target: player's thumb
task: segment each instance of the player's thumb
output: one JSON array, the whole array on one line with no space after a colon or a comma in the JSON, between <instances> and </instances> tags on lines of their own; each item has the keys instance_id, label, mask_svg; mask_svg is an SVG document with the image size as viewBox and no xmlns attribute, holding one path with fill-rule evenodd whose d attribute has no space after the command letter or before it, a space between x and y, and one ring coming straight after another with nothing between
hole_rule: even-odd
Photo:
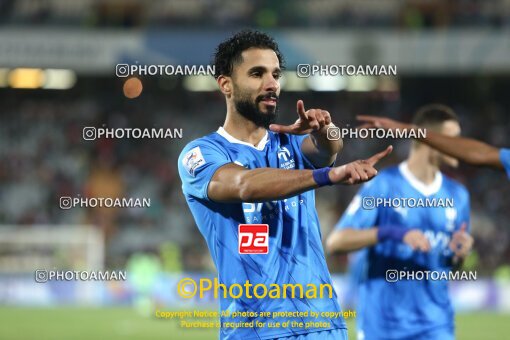
<instances>
[{"instance_id":1,"label":"player's thumb","mask_svg":"<svg viewBox=\"0 0 510 340\"><path fill-rule=\"evenodd\" d=\"M293 129L292 130L292 126L288 126L276 124L270 124L269 126L269 130L274 132L277 133L292 133Z\"/></svg>"}]
</instances>

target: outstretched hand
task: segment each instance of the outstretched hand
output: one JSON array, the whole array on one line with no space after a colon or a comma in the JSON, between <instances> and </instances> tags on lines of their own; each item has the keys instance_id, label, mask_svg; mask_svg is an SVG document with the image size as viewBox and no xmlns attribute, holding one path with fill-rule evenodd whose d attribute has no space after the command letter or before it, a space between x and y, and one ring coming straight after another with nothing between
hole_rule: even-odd
<instances>
[{"instance_id":1,"label":"outstretched hand","mask_svg":"<svg viewBox=\"0 0 510 340\"><path fill-rule=\"evenodd\" d=\"M297 135L302 135L311 133L315 131L320 131L322 128L331 124L331 117L329 112L324 110L318 109L313 109L305 110L303 101L298 99L297 104L297 113L299 117L294 124L285 126L287 125L271 124L269 127L270 130L277 133L285 133Z\"/></svg>"},{"instance_id":2,"label":"outstretched hand","mask_svg":"<svg viewBox=\"0 0 510 340\"><path fill-rule=\"evenodd\" d=\"M359 184L370 180L377 175L378 171L374 168L375 164L392 152L393 146L388 146L385 150L378 153L365 160L359 160L337 167L332 168L329 173L330 180L336 184L346 184L348 185Z\"/></svg>"}]
</instances>

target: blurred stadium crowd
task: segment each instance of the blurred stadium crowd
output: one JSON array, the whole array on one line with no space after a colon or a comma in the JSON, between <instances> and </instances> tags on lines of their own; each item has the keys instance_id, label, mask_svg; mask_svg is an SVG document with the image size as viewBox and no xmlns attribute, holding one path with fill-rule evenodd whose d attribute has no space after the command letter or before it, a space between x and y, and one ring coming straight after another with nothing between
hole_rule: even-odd
<instances>
[{"instance_id":1,"label":"blurred stadium crowd","mask_svg":"<svg viewBox=\"0 0 510 340\"><path fill-rule=\"evenodd\" d=\"M2 0L0 4L0 25L33 25L99 27L145 28L166 27L192 27L196 28L213 27L222 28L246 26L255 26L263 28L310 27L318 28L345 27L359 28L382 27L398 27L404 29L472 27L501 28L510 26L510 0L400 0L366 0L362 1L348 0L282 0L278 1L230 0L156 0L152 1L136 0Z\"/></svg>"},{"instance_id":2,"label":"blurred stadium crowd","mask_svg":"<svg viewBox=\"0 0 510 340\"><path fill-rule=\"evenodd\" d=\"M190 271L210 271L214 268L182 195L176 164L178 154L187 142L216 130L223 122L225 109L223 97L217 92L189 92L178 86L170 91L162 89L149 90L136 100L129 100L120 95L121 82L117 80L83 80L71 91L23 91L5 90L0 93L3 111L0 121L0 224L25 226L46 225L93 224L104 230L106 237L106 267L124 266L130 254L140 251L160 254L162 241L179 247L182 269ZM502 84L495 81L470 81L472 88L485 86L485 91L478 91L479 97L470 97L470 93L450 81L441 81L444 91L437 87L433 80L403 80L400 93L313 92L299 93L283 93L280 106L280 122L295 121L295 100L303 99L307 107L319 107L329 110L337 124L355 124L355 114L378 114L409 121L417 106L433 101L440 101L451 105L461 117L463 133L498 146L508 146L510 131L510 100L504 93ZM510 196L510 186L504 174L488 169L479 169L463 165L459 170L446 170L449 175L466 184L471 194L473 232L475 239L475 259L469 263L483 275L491 275L498 266L510 262L510 213L506 198ZM84 140L82 134L85 126L100 127L183 128L183 140L106 139ZM328 234L356 192L356 187L332 187L318 190L316 203L324 235ZM147 209L81 208L59 209L59 196L90 197L151 197L151 207ZM346 140L344 150L337 162L342 163L366 156L390 143L395 146L395 153L379 167L396 164L405 159L410 141ZM330 264L334 271L345 271L345 257L330 257ZM432 97L423 92L423 88L434 88L436 93L443 93L445 97ZM144 79L145 87L157 87L155 81ZM458 92L451 92L450 88L458 88Z\"/></svg>"}]
</instances>

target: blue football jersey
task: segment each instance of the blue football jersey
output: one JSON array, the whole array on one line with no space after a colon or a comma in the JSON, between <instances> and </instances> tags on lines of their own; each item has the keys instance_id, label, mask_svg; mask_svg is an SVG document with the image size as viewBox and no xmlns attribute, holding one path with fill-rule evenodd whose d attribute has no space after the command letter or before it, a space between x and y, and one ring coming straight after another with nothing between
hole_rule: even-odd
<instances>
[{"instance_id":1,"label":"blue football jersey","mask_svg":"<svg viewBox=\"0 0 510 340\"><path fill-rule=\"evenodd\" d=\"M426 185L416 179L405 162L396 167L392 167L381 171L377 177L363 185L336 226L337 229L350 228L358 229L388 226L421 230L429 240L432 249L428 252L413 251L407 244L390 240L378 243L374 246L361 250L359 254L364 259L357 264L364 269L360 279L357 321L358 332L361 339L388 339L413 338L434 329L442 328L453 329L454 325L453 309L449 298L447 281L435 280L401 280L393 282L387 278L386 271L391 270L410 272L436 271L440 273L450 272L453 254L449 247L452 234L466 222L469 231L469 195L465 187L438 172L433 183ZM384 198L413 198L421 201L435 199L444 203L441 207L397 207L363 204L367 198L371 199ZM444 204L448 198L454 205Z\"/></svg>"},{"instance_id":2,"label":"blue football jersey","mask_svg":"<svg viewBox=\"0 0 510 340\"><path fill-rule=\"evenodd\" d=\"M510 180L510 149L501 149L500 152L500 159L506 171L509 178Z\"/></svg>"},{"instance_id":3,"label":"blue football jersey","mask_svg":"<svg viewBox=\"0 0 510 340\"><path fill-rule=\"evenodd\" d=\"M227 163L234 163L247 168L310 169L314 168L301 152L301 144L306 137L268 132L258 145L254 146L236 139L220 127L218 131L193 141L184 148L179 158L178 165L184 195L198 227L205 239L217 269L219 282L227 286L234 284L242 285L248 280L252 285L263 284L270 290L271 284L302 284L305 291L308 284L332 284L324 254L313 190L282 200L258 203L220 203L212 201L207 194L208 185L216 170ZM288 293L287 298L249 298L245 296L235 299L220 293L220 310L234 312L302 312L341 311L334 291L331 299L327 293L323 298L290 298ZM268 323L295 321L306 323L312 321L329 323L329 327L319 326L276 328L242 328L222 327L219 334L221 339L265 339L317 332L329 329L341 329L346 328L343 318L328 318L262 317L230 318L225 315L221 317L221 322L245 322L258 321ZM268 254L240 254L238 229L240 224L269 224Z\"/></svg>"}]
</instances>

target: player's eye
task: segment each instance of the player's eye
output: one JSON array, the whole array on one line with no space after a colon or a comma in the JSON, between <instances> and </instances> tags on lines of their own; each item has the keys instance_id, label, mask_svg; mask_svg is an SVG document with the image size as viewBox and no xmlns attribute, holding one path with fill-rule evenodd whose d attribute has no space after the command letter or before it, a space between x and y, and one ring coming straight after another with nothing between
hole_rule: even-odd
<instances>
[{"instance_id":1,"label":"player's eye","mask_svg":"<svg viewBox=\"0 0 510 340\"><path fill-rule=\"evenodd\" d=\"M261 77L262 76L262 72L256 71L254 72L253 73L252 71L251 76L257 77Z\"/></svg>"},{"instance_id":2,"label":"player's eye","mask_svg":"<svg viewBox=\"0 0 510 340\"><path fill-rule=\"evenodd\" d=\"M275 79L277 80L282 78L282 74L280 73L277 73L273 74L274 79Z\"/></svg>"}]
</instances>

